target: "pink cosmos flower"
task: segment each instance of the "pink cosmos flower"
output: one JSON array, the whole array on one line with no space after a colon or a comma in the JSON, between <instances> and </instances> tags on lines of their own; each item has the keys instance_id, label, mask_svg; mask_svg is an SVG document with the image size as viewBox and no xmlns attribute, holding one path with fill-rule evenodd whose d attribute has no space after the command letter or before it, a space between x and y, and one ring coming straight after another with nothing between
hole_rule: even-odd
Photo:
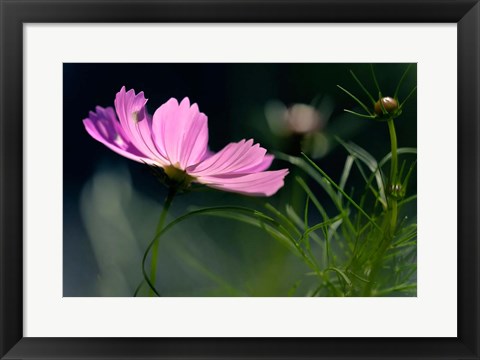
<instances>
[{"instance_id":1,"label":"pink cosmos flower","mask_svg":"<svg viewBox=\"0 0 480 360\"><path fill-rule=\"evenodd\" d=\"M158 108L152 118L147 112L145 107L147 100L142 92L135 94L134 90L127 91L124 86L115 97L115 110L111 107L104 108L97 106L95 112L90 112L89 117L83 120L87 132L95 139L117 153L132 160L163 168L168 178L183 187L188 187L191 182L201 183L216 189L254 196L272 196L284 185L284 178L288 173L288 169L266 171L270 166L274 157L266 153L265 149L251 140L242 140L236 143L230 143L217 153L211 153L208 149L208 131L207 116L199 111L197 104L191 105L188 98L184 98L180 104L174 97Z\"/></svg>"}]
</instances>

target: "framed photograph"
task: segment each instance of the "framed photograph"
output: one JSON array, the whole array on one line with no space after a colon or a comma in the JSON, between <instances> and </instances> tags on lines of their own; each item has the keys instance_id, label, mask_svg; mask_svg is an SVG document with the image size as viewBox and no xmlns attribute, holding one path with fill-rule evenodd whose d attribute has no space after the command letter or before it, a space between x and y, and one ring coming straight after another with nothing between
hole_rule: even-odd
<instances>
[{"instance_id":1,"label":"framed photograph","mask_svg":"<svg viewBox=\"0 0 480 360\"><path fill-rule=\"evenodd\" d=\"M21 1L1 0L0 119L1 148L0 359L71 358L166 358L292 358L479 359L479 136L480 6L477 1L257 1Z\"/></svg>"}]
</instances>

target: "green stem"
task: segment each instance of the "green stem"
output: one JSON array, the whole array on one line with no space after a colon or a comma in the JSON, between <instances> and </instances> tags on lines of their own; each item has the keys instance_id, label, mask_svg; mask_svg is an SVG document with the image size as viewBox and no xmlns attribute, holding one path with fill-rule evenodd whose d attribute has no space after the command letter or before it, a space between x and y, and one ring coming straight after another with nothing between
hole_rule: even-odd
<instances>
[{"instance_id":1,"label":"green stem","mask_svg":"<svg viewBox=\"0 0 480 360\"><path fill-rule=\"evenodd\" d=\"M163 229L168 211L170 207L174 197L176 193L176 187L170 187L169 191L162 210L157 226L155 234L160 233ZM160 237L157 237L152 247L152 252L150 274L150 279L152 284L155 284L157 265L159 245L159 241ZM153 289L150 289L149 294L150 297L154 296L154 292Z\"/></svg>"},{"instance_id":2,"label":"green stem","mask_svg":"<svg viewBox=\"0 0 480 360\"><path fill-rule=\"evenodd\" d=\"M391 173L390 180L391 184L395 184L398 170L398 160L397 147L398 149L396 133L393 118L390 118L387 123L388 123L389 130L391 142L391 151L392 155L391 162Z\"/></svg>"},{"instance_id":3,"label":"green stem","mask_svg":"<svg viewBox=\"0 0 480 360\"><path fill-rule=\"evenodd\" d=\"M378 273L381 268L384 256L391 244L393 240L398 218L398 203L395 195L390 195L388 199L388 207L384 219L382 240L381 240L375 253L376 253L375 260L373 260L372 269L369 278L369 282L365 285L363 296L370 296L372 292L372 288ZM396 133L393 118L389 118L388 122L391 144L391 167L389 183L390 188L389 191L395 191L394 187L397 183L398 169L398 149Z\"/></svg>"},{"instance_id":4,"label":"green stem","mask_svg":"<svg viewBox=\"0 0 480 360\"><path fill-rule=\"evenodd\" d=\"M388 125L390 134L392 159L391 160L391 181L390 179L391 186L395 186L400 181L397 179L398 173L398 155L397 151L398 147L397 142L397 138L393 118L388 119ZM390 235L392 239L397 222L398 214L398 206L396 197L392 196L390 199L390 203L389 205L391 213L390 230Z\"/></svg>"},{"instance_id":5,"label":"green stem","mask_svg":"<svg viewBox=\"0 0 480 360\"><path fill-rule=\"evenodd\" d=\"M398 208L397 201L396 199L392 199L391 203L391 215L390 230L390 234L391 240L393 240L394 234L396 228L398 216Z\"/></svg>"}]
</instances>

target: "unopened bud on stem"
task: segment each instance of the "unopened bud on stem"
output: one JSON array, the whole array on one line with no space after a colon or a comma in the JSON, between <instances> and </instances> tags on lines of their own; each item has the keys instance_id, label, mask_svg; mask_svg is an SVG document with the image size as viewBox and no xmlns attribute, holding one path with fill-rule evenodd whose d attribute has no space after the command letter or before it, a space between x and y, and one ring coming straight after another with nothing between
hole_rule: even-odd
<instances>
[{"instance_id":1,"label":"unopened bud on stem","mask_svg":"<svg viewBox=\"0 0 480 360\"><path fill-rule=\"evenodd\" d=\"M389 114L393 113L397 110L399 106L397 101L393 98L389 97L383 97L375 103L374 107L374 111L376 115L380 116L383 115L383 109ZM382 107L383 104L383 108Z\"/></svg>"}]
</instances>

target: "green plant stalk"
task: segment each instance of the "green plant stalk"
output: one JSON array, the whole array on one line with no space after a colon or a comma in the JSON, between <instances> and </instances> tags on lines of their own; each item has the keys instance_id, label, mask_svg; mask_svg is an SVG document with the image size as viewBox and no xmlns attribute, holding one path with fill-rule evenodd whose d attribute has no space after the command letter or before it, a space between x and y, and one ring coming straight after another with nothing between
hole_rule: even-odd
<instances>
[{"instance_id":1,"label":"green plant stalk","mask_svg":"<svg viewBox=\"0 0 480 360\"><path fill-rule=\"evenodd\" d=\"M376 277L381 268L385 252L387 251L393 240L398 218L398 205L397 198L391 194L388 199L388 207L385 216L385 220L382 227L383 231L382 239L380 242L376 257L372 265L372 269L369 276L369 280L364 289L364 296L371 296L372 289ZM397 182L398 170L398 147L396 134L393 117L387 121L388 125L391 143L391 162L390 181L391 191Z\"/></svg>"},{"instance_id":2,"label":"green plant stalk","mask_svg":"<svg viewBox=\"0 0 480 360\"><path fill-rule=\"evenodd\" d=\"M163 229L168 211L172 203L176 193L176 187L170 187L169 191L162 210L157 226L155 234L160 233ZM150 272L150 279L152 284L155 284L157 268L158 253L159 247L159 241L160 237L157 237L152 247L152 252ZM152 297L155 295L153 289L149 289L149 296Z\"/></svg>"},{"instance_id":3,"label":"green plant stalk","mask_svg":"<svg viewBox=\"0 0 480 360\"><path fill-rule=\"evenodd\" d=\"M390 118L387 122L389 129L390 138L391 142L391 151L392 155L391 162L391 174L390 179L391 185L395 183L397 179L396 179L398 171L398 158L397 149L398 149L396 133L393 118Z\"/></svg>"},{"instance_id":4,"label":"green plant stalk","mask_svg":"<svg viewBox=\"0 0 480 360\"><path fill-rule=\"evenodd\" d=\"M398 149L397 138L393 118L388 119L388 124L391 142L391 150L392 154L391 165L391 179L390 181L392 186L396 185L399 179L397 179L398 171L398 160L397 147ZM391 217L389 233L392 241L397 222L398 214L398 206L396 197L390 196L389 209L391 213Z\"/></svg>"}]
</instances>

